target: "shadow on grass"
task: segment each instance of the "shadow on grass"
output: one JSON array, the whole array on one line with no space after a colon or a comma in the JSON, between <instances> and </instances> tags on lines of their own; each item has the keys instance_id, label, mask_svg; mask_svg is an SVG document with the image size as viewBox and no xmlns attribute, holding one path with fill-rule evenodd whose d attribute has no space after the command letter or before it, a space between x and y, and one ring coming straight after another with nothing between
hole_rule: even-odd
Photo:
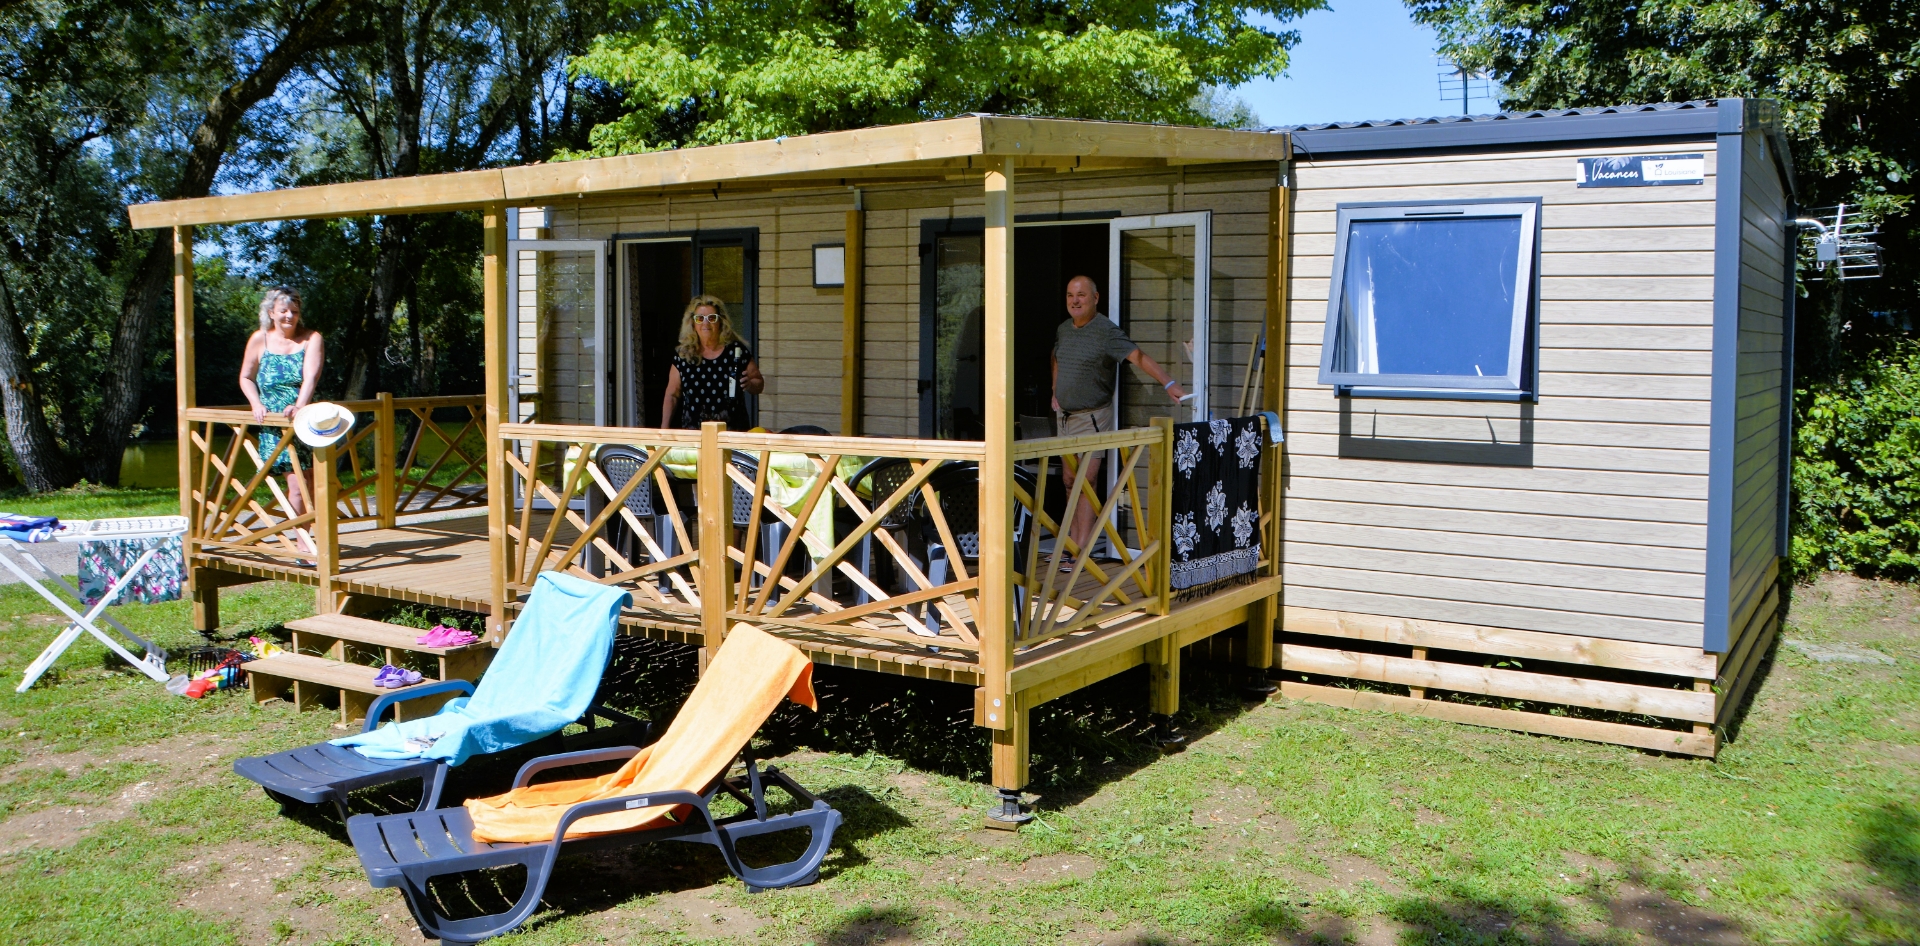
<instances>
[{"instance_id":1,"label":"shadow on grass","mask_svg":"<svg viewBox=\"0 0 1920 946\"><path fill-rule=\"evenodd\" d=\"M645 843L644 832L634 835L633 845L560 857L543 897L542 910L520 929L534 929L565 916L605 912L639 897L702 889L725 883L731 876L718 852L704 844L667 841ZM856 786L838 786L820 794L846 818L820 874L825 879L868 860L858 847L860 841L908 823L895 809ZM525 888L527 872L522 867L450 875L433 880L428 888L443 914L459 919L506 912ZM810 841L809 831L797 830L743 839L736 852L752 868L792 862L804 852ZM893 942L887 931L896 927L910 937L916 920L902 913L905 923L896 923L888 910L867 918L850 920L840 934L828 934L828 942L869 943ZM769 809L775 813L799 807L797 801L781 795L769 798Z\"/></svg>"},{"instance_id":2,"label":"shadow on grass","mask_svg":"<svg viewBox=\"0 0 1920 946\"><path fill-rule=\"evenodd\" d=\"M913 911L897 907L859 907L820 930L817 941L825 946L881 946L885 944L921 942L918 932L920 921L918 914Z\"/></svg>"},{"instance_id":3,"label":"shadow on grass","mask_svg":"<svg viewBox=\"0 0 1920 946\"><path fill-rule=\"evenodd\" d=\"M1653 889L1647 879L1632 874L1617 884L1595 884L1581 897L1604 914L1604 932L1597 938L1591 925L1578 923L1567 903L1557 898L1501 898L1472 893L1459 883L1446 883L1436 895L1400 897L1387 908L1385 916L1405 926L1398 941L1406 946L1503 946L1536 943L1634 942L1672 946L1733 946L1750 942L1749 935L1739 923L1706 909L1682 904Z\"/></svg>"},{"instance_id":4,"label":"shadow on grass","mask_svg":"<svg viewBox=\"0 0 1920 946\"><path fill-rule=\"evenodd\" d=\"M1817 943L1887 946L1920 942L1920 811L1909 801L1895 801L1874 809L1861 818L1858 840L1860 859L1871 872L1869 886L1849 892L1841 901L1841 909L1822 918L1817 925Z\"/></svg>"}]
</instances>

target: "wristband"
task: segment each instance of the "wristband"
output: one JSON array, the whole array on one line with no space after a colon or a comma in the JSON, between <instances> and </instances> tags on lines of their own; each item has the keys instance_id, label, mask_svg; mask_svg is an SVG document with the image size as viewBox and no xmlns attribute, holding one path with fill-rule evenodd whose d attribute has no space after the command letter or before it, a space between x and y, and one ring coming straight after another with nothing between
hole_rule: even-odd
<instances>
[{"instance_id":1,"label":"wristband","mask_svg":"<svg viewBox=\"0 0 1920 946\"><path fill-rule=\"evenodd\" d=\"M1163 390L1169 390L1173 386L1178 383L1176 378L1175 380L1170 380L1163 386Z\"/></svg>"}]
</instances>

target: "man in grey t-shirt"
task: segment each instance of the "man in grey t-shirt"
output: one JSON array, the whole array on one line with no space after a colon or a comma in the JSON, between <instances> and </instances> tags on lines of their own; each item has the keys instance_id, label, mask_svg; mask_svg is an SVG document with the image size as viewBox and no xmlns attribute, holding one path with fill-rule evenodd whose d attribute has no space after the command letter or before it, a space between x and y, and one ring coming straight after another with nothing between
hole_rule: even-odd
<instances>
[{"instance_id":1,"label":"man in grey t-shirt","mask_svg":"<svg viewBox=\"0 0 1920 946\"><path fill-rule=\"evenodd\" d=\"M1161 384L1176 405L1186 396L1180 385L1123 333L1119 327L1098 312L1099 293L1093 280L1084 275L1073 277L1067 285L1066 306L1070 319L1059 323L1052 359L1054 408L1059 414L1059 435L1068 436L1116 430L1114 403L1115 368L1121 361L1129 362ZM1096 509L1082 497L1069 532L1076 546L1084 549L1093 530ZM1087 472L1089 483L1098 474L1099 460L1096 455Z\"/></svg>"}]
</instances>

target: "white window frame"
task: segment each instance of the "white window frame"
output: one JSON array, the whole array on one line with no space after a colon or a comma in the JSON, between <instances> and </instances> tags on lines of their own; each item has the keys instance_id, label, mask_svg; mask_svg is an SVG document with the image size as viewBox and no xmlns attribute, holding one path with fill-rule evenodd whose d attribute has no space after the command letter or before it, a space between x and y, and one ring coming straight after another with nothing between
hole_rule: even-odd
<instances>
[{"instance_id":1,"label":"white window frame","mask_svg":"<svg viewBox=\"0 0 1920 946\"><path fill-rule=\"evenodd\" d=\"M1192 409L1191 421L1209 420L1208 389L1210 364L1212 353L1209 328L1211 291L1211 210L1111 218L1109 222L1109 279L1112 298L1109 309L1117 326L1125 331L1123 296L1126 282L1122 267L1122 233L1131 230L1192 227L1194 231L1193 315L1192 398L1186 405ZM1121 409L1117 367L1114 406L1117 425Z\"/></svg>"},{"instance_id":2,"label":"white window frame","mask_svg":"<svg viewBox=\"0 0 1920 946\"><path fill-rule=\"evenodd\" d=\"M521 279L532 280L537 287L538 274L522 274L519 262L521 252L591 252L595 261L593 298L594 310L593 346L594 378L594 426L609 426L607 389L608 385L607 335L608 242L603 240L512 239L508 241L508 258L513 261L510 271L511 283L509 297L517 309L522 289ZM518 363L518 340L509 349L509 375L515 379L508 394L513 402L511 417L518 418L518 395L521 367ZM538 372L537 364L531 370Z\"/></svg>"},{"instance_id":3,"label":"white window frame","mask_svg":"<svg viewBox=\"0 0 1920 946\"><path fill-rule=\"evenodd\" d=\"M1338 205L1333 266L1328 289L1328 305L1322 344L1318 383L1335 386L1341 393L1382 396L1487 397L1519 398L1531 395L1534 335L1531 329L1537 272L1535 266L1540 203L1537 199L1496 199L1490 200L1395 202ZM1344 341L1342 307L1351 224L1366 221L1482 218L1517 217L1521 222L1506 374L1492 377L1346 372L1337 370L1334 363Z\"/></svg>"}]
</instances>

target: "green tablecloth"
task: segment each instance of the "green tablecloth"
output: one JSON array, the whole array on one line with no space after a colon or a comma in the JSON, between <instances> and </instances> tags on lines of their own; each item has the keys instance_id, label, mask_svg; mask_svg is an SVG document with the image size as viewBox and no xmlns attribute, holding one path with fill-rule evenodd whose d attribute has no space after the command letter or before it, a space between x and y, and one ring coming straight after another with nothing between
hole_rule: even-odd
<instances>
[{"instance_id":1,"label":"green tablecloth","mask_svg":"<svg viewBox=\"0 0 1920 946\"><path fill-rule=\"evenodd\" d=\"M767 480L767 495L773 501L796 515L817 475L817 466L808 454L776 452L770 455ZM834 545L833 497L827 494L818 502L809 518L803 540L813 558L817 560L826 556ZM674 477L685 480L697 479L698 448L692 447L676 447L668 451L661 464ZM869 461L871 457L843 456L837 461L836 474L849 479Z\"/></svg>"}]
</instances>

